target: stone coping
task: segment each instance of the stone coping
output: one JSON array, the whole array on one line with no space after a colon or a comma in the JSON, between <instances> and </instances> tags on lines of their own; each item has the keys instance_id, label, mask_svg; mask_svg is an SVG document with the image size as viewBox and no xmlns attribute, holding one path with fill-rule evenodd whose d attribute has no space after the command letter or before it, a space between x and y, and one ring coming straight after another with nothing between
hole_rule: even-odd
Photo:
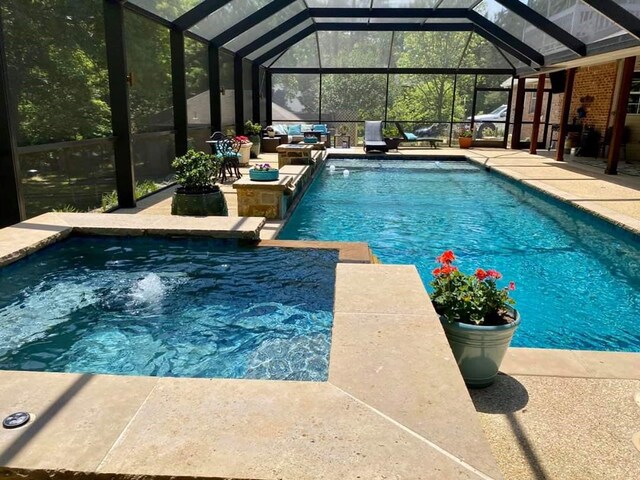
<instances>
[{"instance_id":1,"label":"stone coping","mask_svg":"<svg viewBox=\"0 0 640 480\"><path fill-rule=\"evenodd\" d=\"M367 243L359 242L335 242L294 240L270 240L262 240L255 245L259 247L299 248L324 249L338 250L339 256L339 262L344 263L372 263L372 255Z\"/></svg>"},{"instance_id":2,"label":"stone coping","mask_svg":"<svg viewBox=\"0 0 640 480\"><path fill-rule=\"evenodd\" d=\"M517 151L503 152L503 155L494 157L483 152L470 152L467 157L469 161L488 170L493 171L588 213L636 235L640 235L640 196L637 188L627 184L625 180L614 179L602 173L597 173L589 169L551 160L544 157L534 156ZM606 205L618 204L616 209L610 208Z\"/></svg>"},{"instance_id":3,"label":"stone coping","mask_svg":"<svg viewBox=\"0 0 640 480\"><path fill-rule=\"evenodd\" d=\"M266 220L261 217L191 217L164 215L143 215L88 213L47 213L0 230L0 266L14 262L50 244L65 238L73 233L79 234L135 236L140 235L183 235L252 240L258 240L260 231Z\"/></svg>"},{"instance_id":4,"label":"stone coping","mask_svg":"<svg viewBox=\"0 0 640 480\"><path fill-rule=\"evenodd\" d=\"M267 190L283 191L287 189L292 185L293 179L287 175L280 175L277 180L269 181L257 181L251 180L248 176L244 176L234 182L233 187L234 189L245 188Z\"/></svg>"},{"instance_id":5,"label":"stone coping","mask_svg":"<svg viewBox=\"0 0 640 480\"><path fill-rule=\"evenodd\" d=\"M615 379L640 380L640 353L632 352L616 352L569 350L530 348L512 348L508 350L500 370L509 375L515 375L604 379Z\"/></svg>"},{"instance_id":6,"label":"stone coping","mask_svg":"<svg viewBox=\"0 0 640 480\"><path fill-rule=\"evenodd\" d=\"M78 472L106 474L109 478L178 477L252 479L371 479L394 478L413 479L436 478L486 479L502 478L435 313L414 266L338 264L329 377L328 382L315 382L137 377L60 373L0 371L0 417L16 411L29 411L36 419L26 426L15 430L0 429L0 475L68 473L71 478Z\"/></svg>"}]
</instances>

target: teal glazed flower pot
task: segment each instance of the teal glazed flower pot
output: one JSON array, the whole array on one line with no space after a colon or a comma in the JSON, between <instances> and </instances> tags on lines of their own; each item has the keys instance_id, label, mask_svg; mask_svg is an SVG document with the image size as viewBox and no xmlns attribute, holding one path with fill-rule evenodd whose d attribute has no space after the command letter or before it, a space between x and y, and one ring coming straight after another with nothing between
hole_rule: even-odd
<instances>
[{"instance_id":1,"label":"teal glazed flower pot","mask_svg":"<svg viewBox=\"0 0 640 480\"><path fill-rule=\"evenodd\" d=\"M472 325L456 322L451 323L443 316L439 316L449 343L465 383L472 388L483 388L492 384L497 376L499 368L509 346L516 329L520 323L520 316L517 310L511 309L515 314L515 321L511 324L495 326Z\"/></svg>"},{"instance_id":2,"label":"teal glazed flower pot","mask_svg":"<svg viewBox=\"0 0 640 480\"><path fill-rule=\"evenodd\" d=\"M273 181L278 180L279 176L279 172L277 169L267 170L257 170L253 168L249 170L250 179L256 181Z\"/></svg>"}]
</instances>

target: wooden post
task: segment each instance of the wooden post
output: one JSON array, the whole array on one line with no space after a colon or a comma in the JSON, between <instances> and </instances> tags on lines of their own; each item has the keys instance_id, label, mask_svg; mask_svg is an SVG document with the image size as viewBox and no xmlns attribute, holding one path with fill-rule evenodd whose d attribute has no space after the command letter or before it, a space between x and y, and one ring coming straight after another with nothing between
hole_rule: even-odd
<instances>
[{"instance_id":1,"label":"wooden post","mask_svg":"<svg viewBox=\"0 0 640 480\"><path fill-rule=\"evenodd\" d=\"M570 112L571 103L573 91L573 85L577 68L572 68L567 71L565 86L565 89L561 113L559 133L557 142L556 161L564 161L564 145L567 134L567 130Z\"/></svg>"},{"instance_id":2,"label":"wooden post","mask_svg":"<svg viewBox=\"0 0 640 480\"><path fill-rule=\"evenodd\" d=\"M621 144L625 126L627 110L627 105L632 83L634 72L636 57L626 57L623 64L622 76L615 109L615 113L610 144L609 149L607 166L605 170L605 174L616 175Z\"/></svg>"},{"instance_id":3,"label":"wooden post","mask_svg":"<svg viewBox=\"0 0 640 480\"><path fill-rule=\"evenodd\" d=\"M530 154L537 154L537 149L538 139L540 127L540 118L542 113L542 109L544 93L544 88L546 76L545 74L540 74L538 77L538 83L537 87L535 108L534 115L531 138L530 147Z\"/></svg>"},{"instance_id":4,"label":"wooden post","mask_svg":"<svg viewBox=\"0 0 640 480\"><path fill-rule=\"evenodd\" d=\"M516 81L518 81L516 94L513 126L511 144L511 149L520 149L520 140L522 129L522 120L524 108L526 78L521 77Z\"/></svg>"}]
</instances>

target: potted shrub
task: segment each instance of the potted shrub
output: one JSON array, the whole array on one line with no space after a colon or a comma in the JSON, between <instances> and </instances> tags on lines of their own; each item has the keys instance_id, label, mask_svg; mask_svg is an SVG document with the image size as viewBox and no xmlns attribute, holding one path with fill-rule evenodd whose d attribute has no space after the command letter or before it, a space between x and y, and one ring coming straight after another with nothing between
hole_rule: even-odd
<instances>
[{"instance_id":1,"label":"potted shrub","mask_svg":"<svg viewBox=\"0 0 640 480\"><path fill-rule=\"evenodd\" d=\"M261 125L257 123L252 123L251 121L247 121L244 125L245 134L249 137L249 140L252 144L250 152L251 154L251 158L258 158L259 152L260 154L261 140L260 135L262 131Z\"/></svg>"},{"instance_id":2,"label":"potted shrub","mask_svg":"<svg viewBox=\"0 0 640 480\"><path fill-rule=\"evenodd\" d=\"M473 132L471 129L465 128L459 131L459 144L460 148L467 149L471 147L473 140Z\"/></svg>"},{"instance_id":3,"label":"potted shrub","mask_svg":"<svg viewBox=\"0 0 640 480\"><path fill-rule=\"evenodd\" d=\"M263 164L258 164L249 170L250 179L257 181L276 181L279 177L279 169L271 167L267 162Z\"/></svg>"},{"instance_id":4,"label":"potted shrub","mask_svg":"<svg viewBox=\"0 0 640 480\"><path fill-rule=\"evenodd\" d=\"M171 209L172 215L205 216L213 215L222 216L227 216L227 206L223 193L215 183L222 161L211 154L190 150L184 155L171 162L176 174L176 179L180 186L173 194Z\"/></svg>"},{"instance_id":5,"label":"potted shrub","mask_svg":"<svg viewBox=\"0 0 640 480\"><path fill-rule=\"evenodd\" d=\"M251 150L254 144L250 140L247 136L236 136L235 138L240 144L240 152L241 156L239 159L239 164L244 166L248 166L250 162Z\"/></svg>"},{"instance_id":6,"label":"potted shrub","mask_svg":"<svg viewBox=\"0 0 640 480\"><path fill-rule=\"evenodd\" d=\"M440 265L433 271L434 279L430 284L433 288L432 301L441 321L453 353L466 384L471 387L479 388L489 386L495 379L502 361L517 327L520 323L519 312L512 306L516 303L510 296L510 291L515 289L515 285L512 281L505 287L499 288L496 282L502 278L498 271L479 269L472 275L462 273L454 266L455 256L452 251L446 251L436 259Z\"/></svg>"}]
</instances>

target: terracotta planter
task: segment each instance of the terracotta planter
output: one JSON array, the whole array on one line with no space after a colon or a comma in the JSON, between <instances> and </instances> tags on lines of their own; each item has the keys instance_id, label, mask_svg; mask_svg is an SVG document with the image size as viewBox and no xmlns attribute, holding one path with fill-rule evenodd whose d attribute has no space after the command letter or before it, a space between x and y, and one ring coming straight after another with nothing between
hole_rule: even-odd
<instances>
[{"instance_id":1,"label":"terracotta planter","mask_svg":"<svg viewBox=\"0 0 640 480\"><path fill-rule=\"evenodd\" d=\"M473 141L473 137L459 137L459 144L460 148L467 149L471 147Z\"/></svg>"},{"instance_id":2,"label":"terracotta planter","mask_svg":"<svg viewBox=\"0 0 640 480\"><path fill-rule=\"evenodd\" d=\"M495 326L473 325L456 322L450 323L445 317L439 316L449 343L465 383L470 387L477 388L487 387L493 383L497 375L499 368L509 346L516 329L520 323L520 316L518 311L509 307L515 314L515 322L510 324Z\"/></svg>"},{"instance_id":3,"label":"terracotta planter","mask_svg":"<svg viewBox=\"0 0 640 480\"><path fill-rule=\"evenodd\" d=\"M241 157L239 159L239 164L243 166L247 166L249 165L251 149L253 145L250 141L249 143L243 144L241 145L240 150Z\"/></svg>"}]
</instances>

